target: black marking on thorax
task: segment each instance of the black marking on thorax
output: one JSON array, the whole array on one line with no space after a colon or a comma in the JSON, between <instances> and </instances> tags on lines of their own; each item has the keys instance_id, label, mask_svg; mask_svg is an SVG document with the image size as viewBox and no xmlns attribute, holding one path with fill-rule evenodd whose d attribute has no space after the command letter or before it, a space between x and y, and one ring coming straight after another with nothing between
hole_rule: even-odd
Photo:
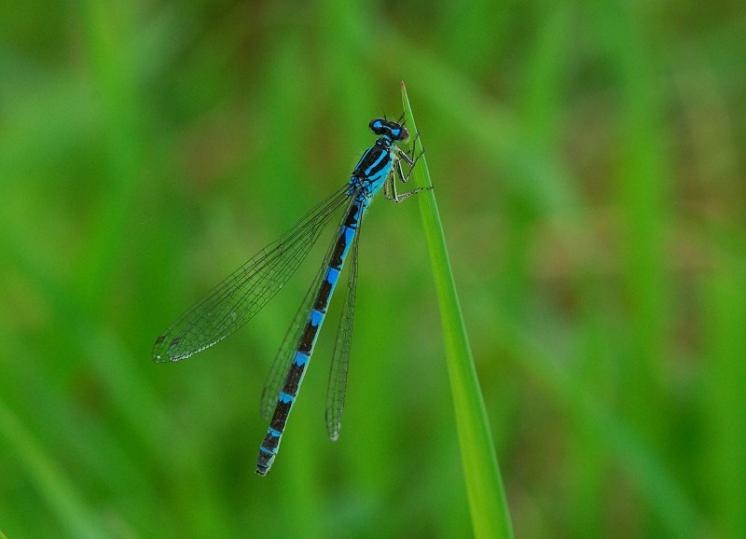
<instances>
[{"instance_id":1,"label":"black marking on thorax","mask_svg":"<svg viewBox=\"0 0 746 539\"><path fill-rule=\"evenodd\" d=\"M371 147L354 171L353 175L361 179L366 179L374 176L387 165L391 158L390 153L388 149L376 144L375 146ZM369 171L367 170L371 167L374 167Z\"/></svg>"}]
</instances>

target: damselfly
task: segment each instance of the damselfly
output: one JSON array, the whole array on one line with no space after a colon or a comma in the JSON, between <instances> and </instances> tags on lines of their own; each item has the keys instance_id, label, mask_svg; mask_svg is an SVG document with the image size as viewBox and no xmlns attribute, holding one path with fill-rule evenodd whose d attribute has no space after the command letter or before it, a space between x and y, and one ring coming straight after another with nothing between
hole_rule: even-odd
<instances>
[{"instance_id":1,"label":"damselfly","mask_svg":"<svg viewBox=\"0 0 746 539\"><path fill-rule=\"evenodd\" d=\"M400 149L396 144L405 142L409 136L401 118L396 122L380 117L370 122L369 127L378 137L374 145L364 152L347 183L330 197L308 213L281 238L263 249L214 288L206 298L189 309L156 340L152 356L156 362L178 361L189 357L221 341L255 316L288 281L314 245L323 228L342 205L347 207L338 232L331 243L320 269L295 316L273 363L261 397L261 413L270 425L260 446L256 470L258 474L265 475L273 464L289 414L296 398L330 302L348 255L352 251L351 267L348 271L347 295L339 324L332 360L327 391L326 424L329 437L335 441L339 435L345 398L355 303L360 227L366 211L377 193L382 189L386 198L398 203L423 189L419 188L397 194L396 179L406 184L419 156ZM401 161L409 165L406 174Z\"/></svg>"}]
</instances>

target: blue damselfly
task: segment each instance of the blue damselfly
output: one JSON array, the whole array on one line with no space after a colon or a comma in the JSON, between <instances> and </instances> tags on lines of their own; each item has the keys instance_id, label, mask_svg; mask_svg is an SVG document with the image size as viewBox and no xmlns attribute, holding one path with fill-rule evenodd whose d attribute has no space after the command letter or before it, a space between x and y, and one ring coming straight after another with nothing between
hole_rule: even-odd
<instances>
[{"instance_id":1,"label":"blue damselfly","mask_svg":"<svg viewBox=\"0 0 746 539\"><path fill-rule=\"evenodd\" d=\"M419 192L420 188L397 194L396 179L406 184L418 158L396 146L410 137L401 119L395 121L379 118L370 122L369 127L378 137L374 145L365 151L344 186L308 213L281 238L263 249L216 286L206 298L189 309L156 340L152 356L156 362L175 362L189 357L219 342L247 322L263 308L287 282L310 251L324 228L340 207L347 206L338 232L334 237L318 273L295 316L273 363L261 397L261 413L270 425L260 446L256 470L259 475L266 475L274 461L286 423L310 360L316 340L348 254L352 252L351 266L348 272L348 290L339 325L333 354L327 391L326 422L328 435L333 441L339 437L345 398L355 303L360 226L364 215L376 194L382 189L386 198L399 202ZM402 161L409 167L405 174Z\"/></svg>"}]
</instances>

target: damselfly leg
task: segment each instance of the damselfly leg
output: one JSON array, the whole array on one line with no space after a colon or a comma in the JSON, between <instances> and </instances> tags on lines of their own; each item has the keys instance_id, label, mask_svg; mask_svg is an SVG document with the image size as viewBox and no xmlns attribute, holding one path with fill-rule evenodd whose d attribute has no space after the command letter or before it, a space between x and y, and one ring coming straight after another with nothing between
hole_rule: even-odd
<instances>
[{"instance_id":1,"label":"damselfly leg","mask_svg":"<svg viewBox=\"0 0 746 539\"><path fill-rule=\"evenodd\" d=\"M415 157L415 152L416 144L420 136L419 132L417 132L411 146L411 155L405 150L398 150L398 156L408 164L409 169L405 175L402 169L403 168L399 167L399 176L402 183L407 183L413 171L415 166L419 160L424 154L424 147Z\"/></svg>"},{"instance_id":2,"label":"damselfly leg","mask_svg":"<svg viewBox=\"0 0 746 539\"><path fill-rule=\"evenodd\" d=\"M397 159L394 167L394 171L387 180L384 185L384 196L388 199L398 203L422 191L432 189L432 186L426 187L419 187L409 191L401 193L397 193L396 184L396 175L402 183L407 183L417 163L424 153L424 148L419 154L414 157L415 145L419 137L418 132L412 144L412 157L404 150L397 149ZM401 162L404 161L407 165L409 169L405 172Z\"/></svg>"},{"instance_id":3,"label":"damselfly leg","mask_svg":"<svg viewBox=\"0 0 746 539\"><path fill-rule=\"evenodd\" d=\"M403 193L397 193L396 186L396 180L393 173L384 186L384 194L386 198L394 202L399 203L422 191L433 189L432 186L424 187L419 187ZM403 181L403 177L404 173L401 166L400 162L397 161L396 168L396 174Z\"/></svg>"}]
</instances>

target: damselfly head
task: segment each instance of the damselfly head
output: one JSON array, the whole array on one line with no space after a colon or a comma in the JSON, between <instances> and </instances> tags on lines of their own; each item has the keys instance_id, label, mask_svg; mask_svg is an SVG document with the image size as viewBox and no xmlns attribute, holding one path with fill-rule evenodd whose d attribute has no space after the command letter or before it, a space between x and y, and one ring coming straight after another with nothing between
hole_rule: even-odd
<instances>
[{"instance_id":1,"label":"damselfly head","mask_svg":"<svg viewBox=\"0 0 746 539\"><path fill-rule=\"evenodd\" d=\"M389 120L381 118L378 118L371 121L369 125L370 129L377 135L386 137L393 141L404 141L408 139L409 135L408 130L399 123Z\"/></svg>"}]
</instances>

